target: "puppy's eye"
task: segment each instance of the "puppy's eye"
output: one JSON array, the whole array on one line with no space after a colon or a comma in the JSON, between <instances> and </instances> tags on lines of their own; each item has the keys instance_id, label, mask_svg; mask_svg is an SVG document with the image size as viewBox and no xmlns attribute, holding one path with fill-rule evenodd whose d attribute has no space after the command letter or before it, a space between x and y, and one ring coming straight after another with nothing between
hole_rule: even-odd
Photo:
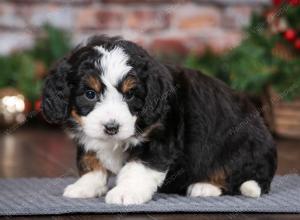
<instances>
[{"instance_id":1,"label":"puppy's eye","mask_svg":"<svg viewBox=\"0 0 300 220\"><path fill-rule=\"evenodd\" d=\"M128 91L128 92L124 94L124 97L126 101L130 101L134 98L134 94L133 90L132 90Z\"/></svg>"},{"instance_id":2,"label":"puppy's eye","mask_svg":"<svg viewBox=\"0 0 300 220\"><path fill-rule=\"evenodd\" d=\"M96 97L96 92L92 90L87 90L85 93L86 98L90 100L94 100Z\"/></svg>"}]
</instances>

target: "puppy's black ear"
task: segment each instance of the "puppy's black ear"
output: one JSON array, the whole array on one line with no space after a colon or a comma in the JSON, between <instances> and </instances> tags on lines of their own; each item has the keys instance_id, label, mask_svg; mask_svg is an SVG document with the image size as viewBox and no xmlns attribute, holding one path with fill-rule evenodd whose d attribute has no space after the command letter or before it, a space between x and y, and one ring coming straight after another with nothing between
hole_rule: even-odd
<instances>
[{"instance_id":1,"label":"puppy's black ear","mask_svg":"<svg viewBox=\"0 0 300 220\"><path fill-rule=\"evenodd\" d=\"M173 101L175 97L175 89L169 70L163 65L158 62L153 60L148 63L145 70L147 79L146 81L147 93L145 100L144 107L142 112L142 116L144 119L146 124L151 124L156 122L159 120L163 120L163 117L170 111L172 104L173 106Z\"/></svg>"},{"instance_id":2,"label":"puppy's black ear","mask_svg":"<svg viewBox=\"0 0 300 220\"><path fill-rule=\"evenodd\" d=\"M70 111L69 98L70 100L70 92L71 88L68 82L68 74L70 71L71 67L68 63L65 58L56 64L47 77L44 86L42 96L42 103L41 107L43 115L48 122L51 123L61 124L69 117Z\"/></svg>"}]
</instances>

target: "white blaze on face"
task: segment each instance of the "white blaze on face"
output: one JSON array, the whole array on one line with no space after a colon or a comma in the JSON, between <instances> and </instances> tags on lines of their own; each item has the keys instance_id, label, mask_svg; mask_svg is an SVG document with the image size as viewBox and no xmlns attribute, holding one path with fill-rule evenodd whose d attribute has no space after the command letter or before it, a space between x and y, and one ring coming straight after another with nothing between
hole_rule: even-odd
<instances>
[{"instance_id":1,"label":"white blaze on face","mask_svg":"<svg viewBox=\"0 0 300 220\"><path fill-rule=\"evenodd\" d=\"M131 69L132 67L128 66L127 61L128 61L128 57L122 49L117 47L110 51L108 51L102 47L94 47L99 53L99 62L95 63L96 67L100 69L102 73L101 78L103 83L106 87L103 95L100 101L95 105L94 109L87 116L83 117L83 131L89 136L95 138L99 138L104 140L109 139L113 139L121 141L126 139L135 134L135 126L136 116L133 116L130 112L127 103L124 101L123 96L116 88L118 84ZM104 133L104 125L112 121L113 121L119 124L119 130L117 134L110 136Z\"/></svg>"},{"instance_id":2,"label":"white blaze on face","mask_svg":"<svg viewBox=\"0 0 300 220\"><path fill-rule=\"evenodd\" d=\"M112 85L115 86L118 82L121 79L133 68L129 66L127 64L128 59L128 55L124 52L122 48L116 47L110 51L108 51L102 47L98 46L94 48L102 55L99 68L103 71L103 75L102 79L104 79Z\"/></svg>"}]
</instances>

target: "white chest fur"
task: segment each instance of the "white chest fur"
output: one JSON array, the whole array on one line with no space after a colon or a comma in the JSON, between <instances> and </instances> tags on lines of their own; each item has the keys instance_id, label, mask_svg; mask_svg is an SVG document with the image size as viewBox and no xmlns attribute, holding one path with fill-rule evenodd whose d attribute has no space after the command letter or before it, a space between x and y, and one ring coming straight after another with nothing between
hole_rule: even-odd
<instances>
[{"instance_id":1,"label":"white chest fur","mask_svg":"<svg viewBox=\"0 0 300 220\"><path fill-rule=\"evenodd\" d=\"M126 159L127 159L127 155L124 151L122 147L120 146L116 148L113 145L111 146L106 145L104 148L97 151L97 156L104 166L113 173L116 174L118 173L124 164Z\"/></svg>"},{"instance_id":2,"label":"white chest fur","mask_svg":"<svg viewBox=\"0 0 300 220\"><path fill-rule=\"evenodd\" d=\"M103 141L96 139L85 137L84 137L79 141L83 144L86 151L91 151L96 152L98 158L101 162L104 167L110 171L115 174L117 174L124 164L127 158L127 153L124 152L124 148L121 146L125 144L124 143L113 141L109 142L107 141Z\"/></svg>"}]
</instances>

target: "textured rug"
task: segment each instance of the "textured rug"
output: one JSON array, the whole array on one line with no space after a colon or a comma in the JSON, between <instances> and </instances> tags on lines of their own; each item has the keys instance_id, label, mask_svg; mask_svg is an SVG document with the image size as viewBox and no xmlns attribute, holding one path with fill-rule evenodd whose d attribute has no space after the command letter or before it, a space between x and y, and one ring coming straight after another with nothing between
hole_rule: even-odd
<instances>
[{"instance_id":1,"label":"textured rug","mask_svg":"<svg viewBox=\"0 0 300 220\"><path fill-rule=\"evenodd\" d=\"M260 198L256 199L239 196L225 196L210 198L191 198L174 195L159 194L155 195L152 201L142 205L122 206L105 204L103 197L91 199L71 199L62 197L63 188L76 180L73 178L57 178L56 179L44 178L40 179L36 178L4 179L0 180L0 215L45 215L56 214L79 213L113 213L121 215L128 213L139 213L144 212L153 213L158 212L162 213L179 212L232 212L249 212L253 213L257 212L272 213L300 213L300 175L289 175L285 176L276 176L273 182L270 194L264 195Z\"/></svg>"}]
</instances>

